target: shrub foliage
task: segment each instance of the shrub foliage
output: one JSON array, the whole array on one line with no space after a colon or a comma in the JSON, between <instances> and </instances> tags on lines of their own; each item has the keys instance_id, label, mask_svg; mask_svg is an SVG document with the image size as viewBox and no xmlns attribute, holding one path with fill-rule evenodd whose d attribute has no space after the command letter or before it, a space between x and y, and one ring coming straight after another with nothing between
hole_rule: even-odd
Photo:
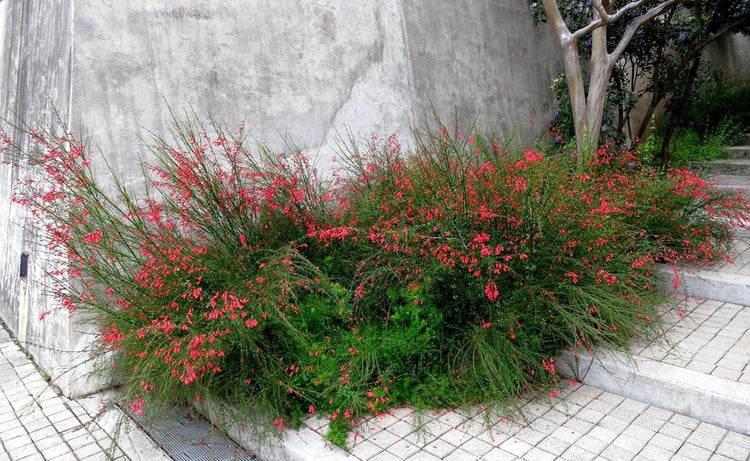
<instances>
[{"instance_id":1,"label":"shrub foliage","mask_svg":"<svg viewBox=\"0 0 750 461\"><path fill-rule=\"evenodd\" d=\"M725 254L732 227L748 217L750 206L742 197L719 191L690 170L674 169L663 175L640 164L634 154L603 147L592 164L579 167L566 157L550 157L533 149L511 154L485 137L465 135L440 125L435 132L414 132L415 147L407 152L395 137L373 138L362 148L353 142L342 143L341 166L334 175L321 179L303 153L276 154L263 145L250 145L243 136L193 121L175 123L174 142L155 138L151 147L157 161L144 169L145 185L134 194L115 174L104 184L97 182L86 146L69 133L31 131L24 148L5 142L22 154L16 158L39 169L36 179L20 183L15 200L29 207L49 238L49 248L63 264L49 275L56 283L55 295L64 309L94 311L100 332L97 353L112 355L112 369L133 412L168 402L189 402L209 398L235 406L242 416L263 415L278 428L297 424L305 414L321 412L330 419L329 439L340 444L362 416L406 404L421 408L475 404L500 406L529 390L549 389L557 380L554 357L564 348L589 349L599 344L626 350L629 338L659 332L655 305L661 299L653 274L654 262L705 264Z\"/></svg>"}]
</instances>

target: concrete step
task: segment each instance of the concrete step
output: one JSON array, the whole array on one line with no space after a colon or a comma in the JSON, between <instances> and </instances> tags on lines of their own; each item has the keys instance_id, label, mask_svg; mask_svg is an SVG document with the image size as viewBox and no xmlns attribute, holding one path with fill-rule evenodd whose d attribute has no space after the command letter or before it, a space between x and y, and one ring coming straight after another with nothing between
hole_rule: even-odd
<instances>
[{"instance_id":1,"label":"concrete step","mask_svg":"<svg viewBox=\"0 0 750 461\"><path fill-rule=\"evenodd\" d=\"M744 136L744 144L750 144L750 133L745 133Z\"/></svg>"},{"instance_id":2,"label":"concrete step","mask_svg":"<svg viewBox=\"0 0 750 461\"><path fill-rule=\"evenodd\" d=\"M720 174L715 174L708 176L708 179L715 180L716 187L734 190L736 191L742 189L745 193L750 192L750 176L744 176Z\"/></svg>"},{"instance_id":3,"label":"concrete step","mask_svg":"<svg viewBox=\"0 0 750 461\"><path fill-rule=\"evenodd\" d=\"M680 267L674 268L666 266L660 266L657 270L657 277L668 287L673 287L679 279L679 284L676 289L678 293L695 298L710 299L744 305L750 304L750 276L740 273L719 272L710 270Z\"/></svg>"},{"instance_id":4,"label":"concrete step","mask_svg":"<svg viewBox=\"0 0 750 461\"><path fill-rule=\"evenodd\" d=\"M711 175L731 175L750 176L750 158L733 158L731 159L721 159L708 162L693 162L692 167Z\"/></svg>"},{"instance_id":5,"label":"concrete step","mask_svg":"<svg viewBox=\"0 0 750 461\"><path fill-rule=\"evenodd\" d=\"M559 373L592 386L731 430L750 435L750 335L747 328L750 323L750 310L743 306L715 301L681 301L663 313L664 335L658 342L634 341L631 348L634 355L600 349L593 353L566 351L555 361Z\"/></svg>"},{"instance_id":6,"label":"concrete step","mask_svg":"<svg viewBox=\"0 0 750 461\"><path fill-rule=\"evenodd\" d=\"M738 159L745 159L750 158L750 145L742 145L738 146L731 146L726 148L730 152L731 158Z\"/></svg>"},{"instance_id":7,"label":"concrete step","mask_svg":"<svg viewBox=\"0 0 750 461\"><path fill-rule=\"evenodd\" d=\"M582 383L654 406L690 417L750 436L750 384L741 383L718 377L709 374L639 357L628 357L624 354L612 351L600 350L593 354L585 353L576 356L574 352L566 352L556 360L558 372Z\"/></svg>"}]
</instances>

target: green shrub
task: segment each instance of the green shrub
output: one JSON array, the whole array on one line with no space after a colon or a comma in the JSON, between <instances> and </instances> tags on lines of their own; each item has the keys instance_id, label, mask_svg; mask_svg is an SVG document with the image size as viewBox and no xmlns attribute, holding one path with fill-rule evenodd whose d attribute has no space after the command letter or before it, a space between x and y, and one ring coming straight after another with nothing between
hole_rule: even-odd
<instances>
[{"instance_id":1,"label":"green shrub","mask_svg":"<svg viewBox=\"0 0 750 461\"><path fill-rule=\"evenodd\" d=\"M665 176L640 164L633 154L600 150L594 163L580 170L571 159L550 157L532 149L510 154L488 138L451 132L417 132L415 152L404 152L396 137L372 140L363 151L355 144L344 145L343 170L324 182L302 154L276 155L260 144L253 152L242 137L192 122L176 123L176 143L156 139L152 148L158 160L139 199L114 177L119 196L107 195L94 179L85 146L69 134L30 133L34 148L21 158L42 168L44 179L22 185L16 200L32 209L49 235L51 251L67 262L66 268L50 274L57 284L57 296L65 308L95 311L101 327L97 353L110 353L127 402L136 413L165 403L210 398L236 407L238 417L266 418L279 428L298 424L305 413L324 413L330 418L329 440L344 445L347 433L364 414L379 414L391 406L458 407L481 402L491 409L503 409L519 394L550 388L558 380L553 358L563 349L608 346L624 350L633 335L652 335L660 328L654 305L662 299L652 273L654 261L707 263L724 253L731 225L748 216L748 201L718 192L688 170L673 170Z\"/></svg>"}]
</instances>

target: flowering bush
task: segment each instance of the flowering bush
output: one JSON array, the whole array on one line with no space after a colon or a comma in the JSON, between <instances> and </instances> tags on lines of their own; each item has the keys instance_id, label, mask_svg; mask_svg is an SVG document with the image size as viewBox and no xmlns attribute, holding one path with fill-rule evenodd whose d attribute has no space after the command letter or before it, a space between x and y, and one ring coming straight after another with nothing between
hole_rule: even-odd
<instances>
[{"instance_id":1,"label":"flowering bush","mask_svg":"<svg viewBox=\"0 0 750 461\"><path fill-rule=\"evenodd\" d=\"M330 417L330 439L339 445L364 413L381 413L392 405L459 406L482 402L501 406L526 391L545 388L557 382L554 357L563 348L605 345L624 349L632 335L652 334L659 328L654 306L660 297L652 271L656 261L707 263L724 254L732 226L747 218L750 206L742 197L720 193L691 171L674 169L664 176L640 164L632 154L601 149L595 162L580 170L570 159L551 157L531 149L517 154L505 153L499 145L455 132L415 133L415 152L405 153L396 137L372 140L363 152L354 144L345 146L342 170L324 182L302 154L277 155L262 145L250 151L243 136L191 123L177 123L177 143L155 140L152 149L158 161L148 169L143 189L134 194L115 176L106 187L97 184L85 146L70 134L30 132L30 148L20 159L40 167L43 176L20 184L16 200L30 208L48 234L51 250L65 265L52 275L63 308L95 311L101 329L97 352L113 354L112 368L133 411L140 412L163 402L190 402L208 397L235 406L240 416L265 415L279 428L297 424L304 414L320 412Z\"/></svg>"}]
</instances>

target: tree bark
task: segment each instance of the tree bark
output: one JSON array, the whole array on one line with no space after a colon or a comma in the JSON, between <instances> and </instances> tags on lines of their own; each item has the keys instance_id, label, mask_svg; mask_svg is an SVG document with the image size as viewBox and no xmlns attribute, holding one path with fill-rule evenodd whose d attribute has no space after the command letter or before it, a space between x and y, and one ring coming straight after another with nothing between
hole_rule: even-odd
<instances>
[{"instance_id":1,"label":"tree bark","mask_svg":"<svg viewBox=\"0 0 750 461\"><path fill-rule=\"evenodd\" d=\"M548 20L561 45L576 133L577 155L579 165L597 149L600 134L608 83L615 63L639 28L668 9L686 0L666 0L631 20L613 51L609 53L607 47L607 25L625 16L631 11L643 5L646 0L633 0L612 14L613 2L609 0L591 0L594 11L592 22L571 34L559 10L556 0L542 0ZM589 94L586 96L578 50L578 40L592 33L592 54L590 64Z\"/></svg>"}]
</instances>

